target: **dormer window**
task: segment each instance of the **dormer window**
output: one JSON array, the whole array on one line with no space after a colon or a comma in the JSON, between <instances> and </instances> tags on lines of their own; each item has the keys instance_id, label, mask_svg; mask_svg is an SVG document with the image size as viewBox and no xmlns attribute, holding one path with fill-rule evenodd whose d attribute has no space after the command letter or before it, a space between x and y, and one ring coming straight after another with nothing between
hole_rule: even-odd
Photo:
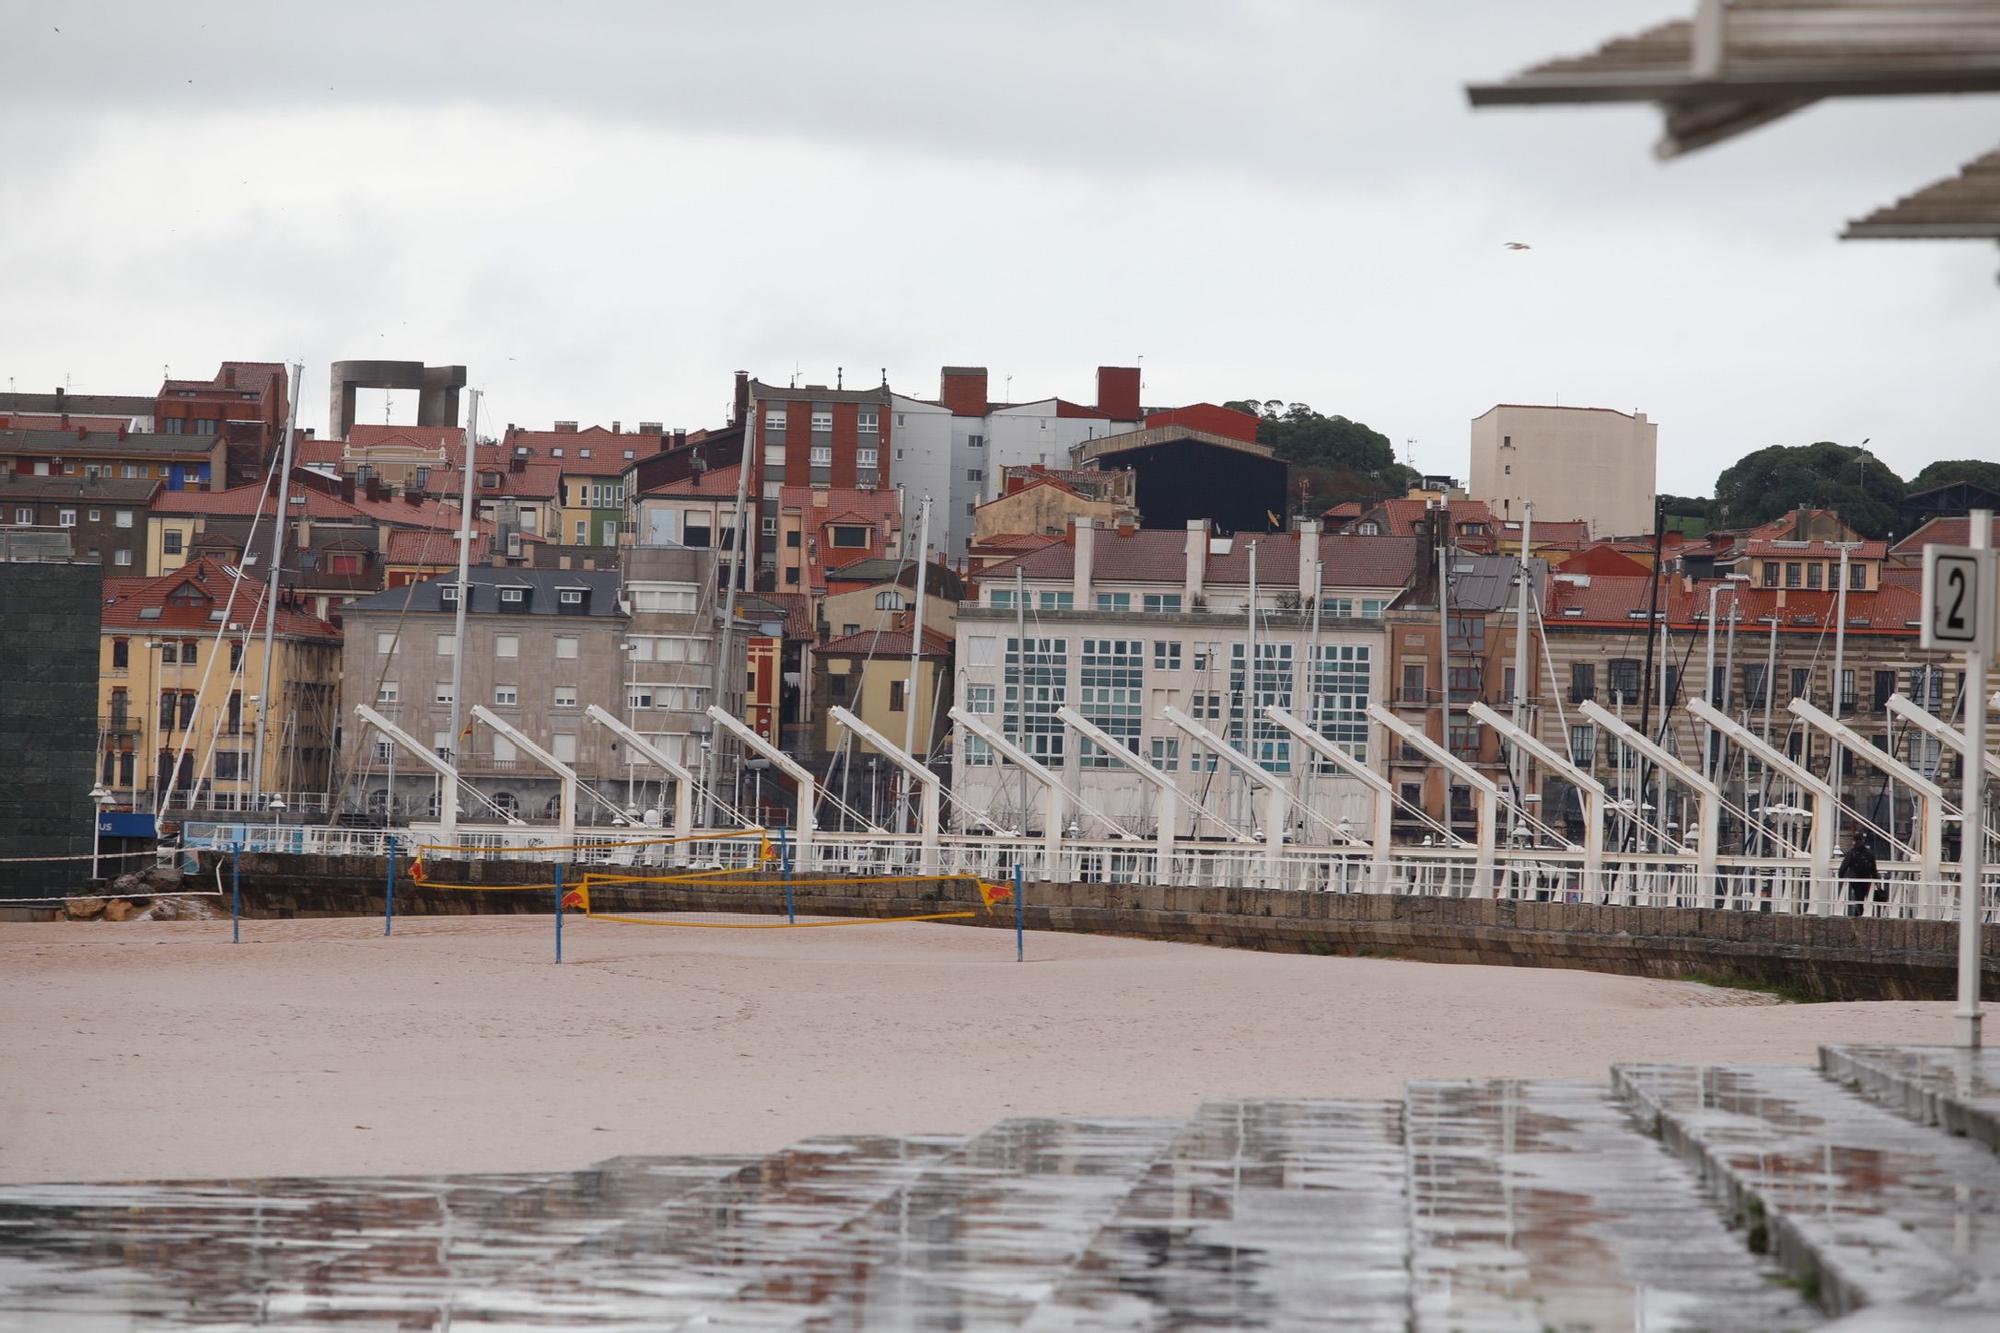
<instances>
[{"instance_id":1,"label":"dormer window","mask_svg":"<svg viewBox=\"0 0 2000 1333\"><path fill-rule=\"evenodd\" d=\"M592 455L592 450L588 447L579 448L578 455L580 458L589 459Z\"/></svg>"},{"instance_id":2,"label":"dormer window","mask_svg":"<svg viewBox=\"0 0 2000 1333\"><path fill-rule=\"evenodd\" d=\"M508 587L500 590L500 600L503 605L519 606L524 602L525 590L520 588Z\"/></svg>"},{"instance_id":3,"label":"dormer window","mask_svg":"<svg viewBox=\"0 0 2000 1333\"><path fill-rule=\"evenodd\" d=\"M441 600L444 604L455 606L458 602L458 586L454 584L447 584L442 586L440 590Z\"/></svg>"},{"instance_id":4,"label":"dormer window","mask_svg":"<svg viewBox=\"0 0 2000 1333\"><path fill-rule=\"evenodd\" d=\"M496 489L501 485L501 474L497 472L483 472L480 478L481 488Z\"/></svg>"},{"instance_id":5,"label":"dormer window","mask_svg":"<svg viewBox=\"0 0 2000 1333\"><path fill-rule=\"evenodd\" d=\"M562 447L553 447L550 451L551 457L560 458L565 457L565 449Z\"/></svg>"},{"instance_id":6,"label":"dormer window","mask_svg":"<svg viewBox=\"0 0 2000 1333\"><path fill-rule=\"evenodd\" d=\"M559 594L559 600L561 605L581 605L583 601L583 591L578 589L562 589Z\"/></svg>"}]
</instances>

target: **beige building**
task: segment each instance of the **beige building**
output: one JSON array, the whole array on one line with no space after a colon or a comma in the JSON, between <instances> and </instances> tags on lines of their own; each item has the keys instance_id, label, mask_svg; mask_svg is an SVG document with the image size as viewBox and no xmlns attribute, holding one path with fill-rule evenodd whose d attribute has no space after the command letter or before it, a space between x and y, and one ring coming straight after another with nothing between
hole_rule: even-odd
<instances>
[{"instance_id":1,"label":"beige building","mask_svg":"<svg viewBox=\"0 0 2000 1333\"><path fill-rule=\"evenodd\" d=\"M953 644L949 631L941 633L925 626L913 700L910 696L912 627L905 615L903 625L851 634L828 642L818 652L827 672L831 702L845 707L897 746L903 745L912 706L916 713L914 735L917 752L928 757L937 755L949 736L948 724L941 732L937 726L953 702L949 691ZM822 746L826 752L838 752L848 733L829 715L822 715ZM863 756L875 753L874 745L856 737L856 752Z\"/></svg>"},{"instance_id":2,"label":"beige building","mask_svg":"<svg viewBox=\"0 0 2000 1333\"><path fill-rule=\"evenodd\" d=\"M1651 533L1656 483L1657 426L1642 413L1629 414L1609 409L1501 404L1472 420L1469 495L1486 503L1496 519L1519 520L1530 503L1539 517L1587 519L1596 538Z\"/></svg>"}]
</instances>

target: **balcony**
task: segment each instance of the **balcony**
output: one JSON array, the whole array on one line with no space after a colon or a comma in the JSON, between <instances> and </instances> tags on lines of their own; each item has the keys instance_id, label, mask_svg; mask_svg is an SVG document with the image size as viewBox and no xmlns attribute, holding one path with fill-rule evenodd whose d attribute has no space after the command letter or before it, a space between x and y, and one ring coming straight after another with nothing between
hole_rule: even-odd
<instances>
[{"instance_id":1,"label":"balcony","mask_svg":"<svg viewBox=\"0 0 2000 1333\"><path fill-rule=\"evenodd\" d=\"M120 736L137 735L143 728L143 719L135 715L123 714L115 714L99 718L99 731L112 736Z\"/></svg>"}]
</instances>

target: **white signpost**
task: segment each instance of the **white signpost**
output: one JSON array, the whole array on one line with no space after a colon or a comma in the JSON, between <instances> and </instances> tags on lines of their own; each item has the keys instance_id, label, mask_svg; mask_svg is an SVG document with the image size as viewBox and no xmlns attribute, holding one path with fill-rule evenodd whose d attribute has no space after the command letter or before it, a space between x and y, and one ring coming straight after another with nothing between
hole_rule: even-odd
<instances>
[{"instance_id":1,"label":"white signpost","mask_svg":"<svg viewBox=\"0 0 2000 1333\"><path fill-rule=\"evenodd\" d=\"M1996 554L1990 547L1991 517L1988 510L1971 511L1969 548L1933 546L1924 548L1921 646L1926 649L1955 649L1965 654L1965 752L1960 863L1961 873L1957 1045L1976 1049L1981 1043L1981 981L1982 857L1985 832L1983 795L1985 736L1985 680L2000 618L2000 578L1996 578Z\"/></svg>"}]
</instances>

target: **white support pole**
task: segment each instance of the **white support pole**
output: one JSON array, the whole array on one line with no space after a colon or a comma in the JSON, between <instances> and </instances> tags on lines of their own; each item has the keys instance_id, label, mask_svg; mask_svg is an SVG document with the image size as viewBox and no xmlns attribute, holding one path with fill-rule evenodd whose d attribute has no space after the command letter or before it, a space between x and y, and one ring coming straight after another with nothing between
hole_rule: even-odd
<instances>
[{"instance_id":1,"label":"white support pole","mask_svg":"<svg viewBox=\"0 0 2000 1333\"><path fill-rule=\"evenodd\" d=\"M1486 725L1492 726L1520 752L1531 757L1539 764L1558 773L1578 788L1583 801L1585 816L1584 867L1586 882L1593 885L1601 883L1604 858L1604 807L1606 794L1601 782L1570 759L1480 701L1474 701L1469 708L1470 714ZM1517 806L1517 816L1525 817L1527 812Z\"/></svg>"},{"instance_id":2,"label":"white support pole","mask_svg":"<svg viewBox=\"0 0 2000 1333\"><path fill-rule=\"evenodd\" d=\"M1719 788L1700 772L1593 701L1584 701L1580 708L1585 716L1617 737L1626 745L1677 778L1697 795L1698 807L1697 842L1697 876L1700 883L1712 890L1718 866L1721 795Z\"/></svg>"},{"instance_id":3,"label":"white support pole","mask_svg":"<svg viewBox=\"0 0 2000 1333\"><path fill-rule=\"evenodd\" d=\"M430 747L424 745L374 709L364 704L356 704L355 713L371 726L390 738L436 772L441 777L440 808L440 826L447 841L455 835L459 775L456 768L436 755Z\"/></svg>"},{"instance_id":4,"label":"white support pole","mask_svg":"<svg viewBox=\"0 0 2000 1333\"><path fill-rule=\"evenodd\" d=\"M1396 794L1391 783L1309 726L1289 711L1275 705L1267 705L1264 712L1269 719L1290 733L1309 749L1325 759L1346 775L1359 779L1373 791L1370 836L1372 881L1377 892L1388 893L1390 885L1390 857L1393 817Z\"/></svg>"},{"instance_id":5,"label":"white support pole","mask_svg":"<svg viewBox=\"0 0 2000 1333\"><path fill-rule=\"evenodd\" d=\"M1986 803L1983 792L1983 765L1968 761L1963 766L1963 781L1960 868L1961 873L1958 966L1957 1046L1971 1051L1981 1045L1982 940L1981 925L1984 908L1983 868ZM1979 645L1965 654L1966 682L1962 692L1966 704L1965 755L1984 755L1986 744L1986 720L1983 696L1989 663L1988 645ZM1976 508L1968 512L1971 548L1983 551L1990 546L1992 532L1991 511ZM1996 608L1989 605L1989 618ZM1995 597L1990 588L1985 595Z\"/></svg>"},{"instance_id":6,"label":"white support pole","mask_svg":"<svg viewBox=\"0 0 2000 1333\"><path fill-rule=\"evenodd\" d=\"M803 871L813 868L812 851L816 784L810 772L751 728L718 706L712 705L706 710L709 717L794 780L797 790L794 820L795 866Z\"/></svg>"},{"instance_id":7,"label":"white support pole","mask_svg":"<svg viewBox=\"0 0 2000 1333\"><path fill-rule=\"evenodd\" d=\"M541 747L517 728L481 705L474 705L471 711L474 718L485 723L509 738L516 745L561 778L559 801L559 831L566 841L574 835L576 812L576 798L579 779L574 769Z\"/></svg>"},{"instance_id":8,"label":"white support pole","mask_svg":"<svg viewBox=\"0 0 2000 1333\"><path fill-rule=\"evenodd\" d=\"M949 717L985 742L1002 758L1015 765L1022 773L1040 784L1044 792L1044 843L1046 864L1044 873L1052 879L1059 873L1065 799L1071 796L1056 774L1018 748L978 718L953 705L949 712Z\"/></svg>"},{"instance_id":9,"label":"white support pole","mask_svg":"<svg viewBox=\"0 0 2000 1333\"><path fill-rule=\"evenodd\" d=\"M1689 712L1754 758L1768 771L1782 774L1810 796L1812 803L1812 828L1809 850L1810 874L1816 896L1821 885L1831 885L1835 870L1838 805L1831 785L1765 742L1756 733L1717 710L1703 698L1689 699ZM1837 910L1830 889L1820 901L1826 914Z\"/></svg>"},{"instance_id":10,"label":"white support pole","mask_svg":"<svg viewBox=\"0 0 2000 1333\"><path fill-rule=\"evenodd\" d=\"M1156 792L1156 851L1158 863L1158 884L1171 884L1170 871L1175 853L1180 794L1175 781L1129 748L1065 704L1057 709L1057 715L1062 721L1154 787Z\"/></svg>"},{"instance_id":11,"label":"white support pole","mask_svg":"<svg viewBox=\"0 0 2000 1333\"><path fill-rule=\"evenodd\" d=\"M1263 841L1266 882L1271 887L1278 887L1281 877L1284 827L1288 821L1285 806L1295 800L1283 781L1176 707L1167 707L1161 717L1204 746L1265 791L1262 819L1264 820Z\"/></svg>"},{"instance_id":12,"label":"white support pole","mask_svg":"<svg viewBox=\"0 0 2000 1333\"><path fill-rule=\"evenodd\" d=\"M1368 710L1371 717L1424 756L1469 784L1476 795L1476 890L1489 895L1495 892L1495 855L1499 802L1499 786L1475 768L1379 704L1370 704ZM1446 827L1450 822L1450 799L1447 790L1446 809Z\"/></svg>"},{"instance_id":13,"label":"white support pole","mask_svg":"<svg viewBox=\"0 0 2000 1333\"><path fill-rule=\"evenodd\" d=\"M1967 752L1967 740L1964 734L1922 708L1902 693L1890 695L1886 703L1888 710L1963 758ZM1985 769L1991 778L2000 779L2000 755L1989 749L1983 756ZM1974 704L1973 694L1967 691L1968 711ZM2000 708L2000 695L1996 695L1992 705Z\"/></svg>"},{"instance_id":14,"label":"white support pole","mask_svg":"<svg viewBox=\"0 0 2000 1333\"><path fill-rule=\"evenodd\" d=\"M673 835L677 841L675 858L677 864L686 859L685 843L692 833L693 790L695 785L693 772L672 759L621 720L596 704L591 704L584 709L587 717L620 737L633 752L650 761L667 773L675 782Z\"/></svg>"},{"instance_id":15,"label":"white support pole","mask_svg":"<svg viewBox=\"0 0 2000 1333\"><path fill-rule=\"evenodd\" d=\"M829 710L829 716L842 726L873 746L920 787L920 873L931 874L938 872L941 805L941 782L937 774L907 752L893 744L846 708L835 704ZM914 709L913 697L905 700Z\"/></svg>"},{"instance_id":16,"label":"white support pole","mask_svg":"<svg viewBox=\"0 0 2000 1333\"><path fill-rule=\"evenodd\" d=\"M1942 834L1945 800L1942 788L1933 780L1917 772L1802 698L1793 698L1788 706L1790 712L1843 747L1917 793L1920 802L1919 817L1922 828L1920 853L1921 877L1927 887L1924 892L1933 891L1942 873Z\"/></svg>"}]
</instances>

